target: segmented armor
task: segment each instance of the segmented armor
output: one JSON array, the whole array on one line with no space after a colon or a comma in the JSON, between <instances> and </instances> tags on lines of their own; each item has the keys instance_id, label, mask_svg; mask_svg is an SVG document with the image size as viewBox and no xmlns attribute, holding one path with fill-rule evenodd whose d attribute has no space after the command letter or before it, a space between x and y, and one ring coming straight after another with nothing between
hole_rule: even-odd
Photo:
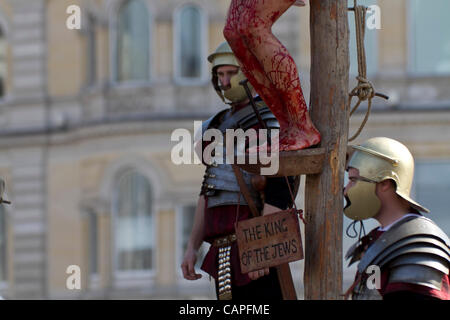
<instances>
[{"instance_id":1,"label":"segmented armor","mask_svg":"<svg viewBox=\"0 0 450 320\"><path fill-rule=\"evenodd\" d=\"M231 165L226 163L226 147L224 143L223 148L223 163L220 164L213 162L206 164L206 169L203 180L201 194L208 196L208 208L224 205L237 205L235 204L247 205L247 203L242 195L240 195L240 189ZM219 129L225 137L226 129L241 129L246 130L254 127L258 125L258 120L252 106L249 105L232 114L230 109L223 110L203 123L202 130L203 134L208 129ZM260 99L256 104L259 112L268 129L279 129L279 124L275 117L267 106ZM252 185L251 180L253 175L242 170L244 180L257 207L261 208L262 204L259 194Z\"/></svg>"},{"instance_id":2,"label":"segmented armor","mask_svg":"<svg viewBox=\"0 0 450 320\"><path fill-rule=\"evenodd\" d=\"M406 283L424 286L432 289L441 290L443 276L449 275L450 263L450 242L448 236L430 219L420 216L412 216L403 219L386 231L369 247L360 260L358 267L358 274L364 274L369 266L373 265L377 266L382 270L389 270L388 284L393 283ZM353 290L352 299L382 299L378 290L370 289L363 280ZM358 255L365 250L359 245L354 245L349 251L346 256L352 263L359 260Z\"/></svg>"}]
</instances>

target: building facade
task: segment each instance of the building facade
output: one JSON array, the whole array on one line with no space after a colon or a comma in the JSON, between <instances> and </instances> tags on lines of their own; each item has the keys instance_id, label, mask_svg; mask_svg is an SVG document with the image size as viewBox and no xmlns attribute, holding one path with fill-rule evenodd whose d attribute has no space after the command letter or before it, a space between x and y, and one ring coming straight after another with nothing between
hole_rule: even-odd
<instances>
[{"instance_id":1,"label":"building facade","mask_svg":"<svg viewBox=\"0 0 450 320\"><path fill-rule=\"evenodd\" d=\"M225 107L212 89L207 55L221 42L228 1L218 0L3 0L0 4L0 174L6 182L6 196L13 204L0 206L0 295L6 298L45 299L214 298L213 284L205 274L201 280L190 282L183 279L179 268L191 226L203 172L202 165L175 165L171 159L172 148L177 142L171 140L174 129L185 128L193 133L193 120L203 120ZM373 136L388 136L404 142L416 156L417 173L414 193L417 199L435 212L432 216L449 233L450 222L445 214L450 188L450 135L450 40L444 31L450 28L449 22L419 0L363 1L381 8L381 29L369 30L366 39L369 76L377 90L391 96L389 102L377 100L368 123L356 143ZM298 64L304 92L309 94L309 10L292 7L276 24L274 32L292 53ZM81 274L81 289L69 289L70 266L78 266ZM302 262L292 265L299 296L302 296ZM80 29L71 29L68 24L79 7L81 22ZM363 109L351 119L351 133L356 130L365 114ZM435 0L439 13L449 12L450 6L445 0ZM352 73L355 69L354 47L352 51ZM351 273L344 267L347 283ZM298 203L304 202L301 188Z\"/></svg>"}]
</instances>

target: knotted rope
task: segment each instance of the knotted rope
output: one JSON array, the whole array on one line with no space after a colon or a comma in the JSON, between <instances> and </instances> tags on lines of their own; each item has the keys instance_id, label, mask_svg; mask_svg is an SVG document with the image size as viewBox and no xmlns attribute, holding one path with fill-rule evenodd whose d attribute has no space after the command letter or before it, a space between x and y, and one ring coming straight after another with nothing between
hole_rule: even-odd
<instances>
[{"instance_id":1,"label":"knotted rope","mask_svg":"<svg viewBox=\"0 0 450 320\"><path fill-rule=\"evenodd\" d=\"M357 97L358 101L354 107L350 110L350 118L363 101L368 101L368 108L364 119L356 133L348 141L352 141L357 138L362 131L368 120L371 111L372 103L372 99L377 96L387 99L389 98L385 95L376 92L373 85L367 78L367 65L365 47L364 43L366 14L367 7L357 5L357 0L355 0L353 9L355 13L356 40L357 44L358 75L356 78L358 81L358 85L349 93L349 106L351 106L353 97Z\"/></svg>"}]
</instances>

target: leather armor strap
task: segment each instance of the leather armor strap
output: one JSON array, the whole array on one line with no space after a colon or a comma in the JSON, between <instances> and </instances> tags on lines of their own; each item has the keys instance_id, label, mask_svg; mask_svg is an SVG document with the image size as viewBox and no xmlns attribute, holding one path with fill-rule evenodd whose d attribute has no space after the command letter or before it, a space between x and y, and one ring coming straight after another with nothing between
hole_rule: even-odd
<instances>
[{"instance_id":1,"label":"leather armor strap","mask_svg":"<svg viewBox=\"0 0 450 320\"><path fill-rule=\"evenodd\" d=\"M229 246L234 242L237 240L236 234L233 234L214 239L213 243L211 244L215 247L218 247Z\"/></svg>"},{"instance_id":2,"label":"leather armor strap","mask_svg":"<svg viewBox=\"0 0 450 320\"><path fill-rule=\"evenodd\" d=\"M232 167L236 177L240 190L244 197L248 205L253 217L257 217L261 215L257 208L255 203L252 198L250 194L250 192L243 178L242 172L241 172L239 167L233 164Z\"/></svg>"}]
</instances>

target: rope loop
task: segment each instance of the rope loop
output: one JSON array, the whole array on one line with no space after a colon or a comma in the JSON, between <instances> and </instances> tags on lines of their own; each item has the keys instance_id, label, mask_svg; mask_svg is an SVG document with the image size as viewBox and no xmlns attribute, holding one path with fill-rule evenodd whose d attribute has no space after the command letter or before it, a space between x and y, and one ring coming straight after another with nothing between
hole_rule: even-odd
<instances>
[{"instance_id":1,"label":"rope loop","mask_svg":"<svg viewBox=\"0 0 450 320\"><path fill-rule=\"evenodd\" d=\"M349 109L350 109L353 97L357 97L358 101L349 113L351 117L363 101L368 101L368 108L364 119L356 133L352 137L347 140L352 141L357 138L362 131L368 120L372 105L372 99L377 95L384 98L389 98L381 94L376 93L374 86L367 78L367 66L364 42L365 32L365 20L367 7L361 5L357 6L357 0L354 0L355 21L358 62L358 76L355 78L358 80L358 84L349 94Z\"/></svg>"},{"instance_id":2,"label":"rope loop","mask_svg":"<svg viewBox=\"0 0 450 320\"><path fill-rule=\"evenodd\" d=\"M360 99L364 101L371 99L375 96L375 90L373 85L370 81L365 78L359 76L355 78L359 81L359 82L358 86L353 90L351 94L352 96L356 96Z\"/></svg>"}]
</instances>

